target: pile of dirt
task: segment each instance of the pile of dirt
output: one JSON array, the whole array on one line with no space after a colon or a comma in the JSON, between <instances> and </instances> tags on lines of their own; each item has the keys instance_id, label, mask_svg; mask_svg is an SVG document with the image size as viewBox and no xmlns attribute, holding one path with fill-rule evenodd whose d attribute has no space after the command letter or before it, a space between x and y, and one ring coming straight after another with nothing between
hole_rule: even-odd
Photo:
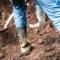
<instances>
[{"instance_id":1,"label":"pile of dirt","mask_svg":"<svg viewBox=\"0 0 60 60\"><path fill-rule=\"evenodd\" d=\"M30 54L26 56L22 55L24 56L21 56L20 45L19 47L18 36L16 30L16 28L14 24L14 21L12 20L9 25L7 30L2 32L0 32L0 60L60 60L60 36L58 32L57 32L53 26L53 25L49 19L47 17L46 19L46 25L44 27L40 27L36 29L32 29L28 27L27 30L28 34L28 38L34 47L34 48L31 53L32 54ZM11 15L11 8L10 10L11 5L8 0L8 2L5 3L8 3L8 6L7 4L5 9L3 4L4 2L2 2L6 0L1 0L0 3L0 8L1 6L0 11L0 26L1 28L4 24L2 23L5 22L9 15L10 13ZM36 21L36 17L34 11L35 13L34 6L32 5L27 8L27 13L28 23L33 23L33 25ZM6 14L6 17L4 21L1 19L1 16L3 10Z\"/></svg>"}]
</instances>

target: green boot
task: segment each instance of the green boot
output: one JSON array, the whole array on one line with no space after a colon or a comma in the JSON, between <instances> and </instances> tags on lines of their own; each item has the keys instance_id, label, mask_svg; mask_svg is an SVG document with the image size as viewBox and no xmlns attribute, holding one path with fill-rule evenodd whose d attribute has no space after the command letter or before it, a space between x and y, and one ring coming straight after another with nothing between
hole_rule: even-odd
<instances>
[{"instance_id":1,"label":"green boot","mask_svg":"<svg viewBox=\"0 0 60 60\"><path fill-rule=\"evenodd\" d=\"M17 28L18 35L19 37L19 41L21 48L21 52L24 54L29 54L31 51L31 45L27 40L27 31L28 30L24 29Z\"/></svg>"}]
</instances>

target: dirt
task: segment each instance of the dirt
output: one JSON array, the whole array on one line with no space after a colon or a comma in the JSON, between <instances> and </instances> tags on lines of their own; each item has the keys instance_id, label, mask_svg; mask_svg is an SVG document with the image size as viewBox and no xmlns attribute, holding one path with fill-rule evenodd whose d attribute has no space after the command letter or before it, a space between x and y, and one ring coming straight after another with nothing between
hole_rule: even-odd
<instances>
[{"instance_id":1,"label":"dirt","mask_svg":"<svg viewBox=\"0 0 60 60\"><path fill-rule=\"evenodd\" d=\"M14 23L13 19L8 26L8 29L2 32L0 32L0 60L60 60L60 34L57 32L52 23L48 18L47 16L46 18L46 24L43 28L43 26L35 29L32 29L28 27L27 29L28 35L28 39L34 47L31 53L32 54L30 54L26 56L25 55L21 56L20 45L19 47L18 36L16 30L16 28L14 24ZM6 21L6 20L8 17L11 13L11 5L9 1L7 0L6 1L5 3L5 0L3 0L3 3L2 0L0 2L0 28L3 27ZM36 17L34 13L35 11L34 10L34 6L32 5L28 7L27 10L27 16L28 20L27 18L28 23L33 23L33 25L36 21ZM2 20L1 15L3 11L6 13L6 17L4 18L5 20Z\"/></svg>"}]
</instances>

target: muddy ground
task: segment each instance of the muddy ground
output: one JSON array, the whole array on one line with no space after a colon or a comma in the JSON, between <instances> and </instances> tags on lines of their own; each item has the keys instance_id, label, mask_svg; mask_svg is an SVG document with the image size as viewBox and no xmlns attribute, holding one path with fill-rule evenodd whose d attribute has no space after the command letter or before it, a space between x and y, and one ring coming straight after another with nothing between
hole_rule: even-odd
<instances>
[{"instance_id":1,"label":"muddy ground","mask_svg":"<svg viewBox=\"0 0 60 60\"><path fill-rule=\"evenodd\" d=\"M60 60L60 35L59 34L55 29L53 25L50 20L46 17L46 24L43 28L43 26L35 29L32 29L28 27L27 29L28 35L28 39L32 44L34 47L31 53L32 54L30 54L26 56L21 56L21 54L18 40L18 36L16 31L16 27L15 27L13 19L12 20L8 26L8 29L2 32L0 32L0 60ZM12 11L10 2L7 1L9 0L6 0L6 3L5 0L0 0L0 27L3 27L6 21L6 20L11 13L11 11ZM27 16L28 20L27 18L28 23L33 23L33 24L37 21L36 18L35 13L34 15L35 10L34 12L34 8L32 5L28 7L27 12ZM3 20L2 18L2 12L6 13L5 14L5 16Z\"/></svg>"}]
</instances>

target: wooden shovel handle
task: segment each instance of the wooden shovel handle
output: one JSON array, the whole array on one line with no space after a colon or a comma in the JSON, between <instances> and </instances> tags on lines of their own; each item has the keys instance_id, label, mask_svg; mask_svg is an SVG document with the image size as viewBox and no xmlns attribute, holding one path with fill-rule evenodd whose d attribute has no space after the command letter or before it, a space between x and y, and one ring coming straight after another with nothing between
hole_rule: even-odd
<instances>
[{"instance_id":1,"label":"wooden shovel handle","mask_svg":"<svg viewBox=\"0 0 60 60\"><path fill-rule=\"evenodd\" d=\"M5 24L4 29L6 29L9 23L12 19L13 17L13 12L7 20Z\"/></svg>"}]
</instances>

